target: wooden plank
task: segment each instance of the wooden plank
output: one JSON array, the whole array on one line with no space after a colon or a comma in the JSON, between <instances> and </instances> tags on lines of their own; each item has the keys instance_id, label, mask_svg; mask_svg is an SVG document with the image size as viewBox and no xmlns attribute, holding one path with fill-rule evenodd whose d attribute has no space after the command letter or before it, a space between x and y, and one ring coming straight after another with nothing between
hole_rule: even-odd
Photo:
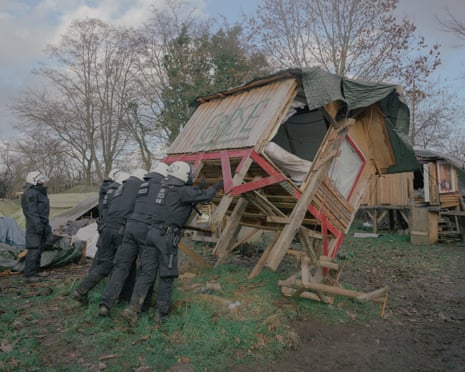
<instances>
[{"instance_id":1,"label":"wooden plank","mask_svg":"<svg viewBox=\"0 0 465 372\"><path fill-rule=\"evenodd\" d=\"M364 293L359 291L351 290L339 287L336 287L319 283L312 283L304 284L297 281L296 285L299 286L301 285L308 289L319 291L330 294L344 296L356 299L360 296L364 295ZM379 297L371 299L373 302L384 303L384 298Z\"/></svg>"},{"instance_id":2,"label":"wooden plank","mask_svg":"<svg viewBox=\"0 0 465 372\"><path fill-rule=\"evenodd\" d=\"M433 162L428 165L429 175L429 183L430 199L429 201L431 205L440 205L439 190L438 179L436 163Z\"/></svg>"},{"instance_id":3,"label":"wooden plank","mask_svg":"<svg viewBox=\"0 0 465 372\"><path fill-rule=\"evenodd\" d=\"M307 233L307 229L305 229L301 227L300 229L299 227L299 238L303 249L306 254L310 260L311 263L315 266L317 266L319 261L318 258L320 252L315 252L312 242Z\"/></svg>"},{"instance_id":4,"label":"wooden plank","mask_svg":"<svg viewBox=\"0 0 465 372\"><path fill-rule=\"evenodd\" d=\"M281 290L283 294L284 295L290 297L294 297L298 290L297 289L285 286L281 286ZM300 293L299 291L299 297L316 301L321 302L321 300L316 294L309 292L304 292Z\"/></svg>"},{"instance_id":5,"label":"wooden plank","mask_svg":"<svg viewBox=\"0 0 465 372\"><path fill-rule=\"evenodd\" d=\"M216 226L216 230L221 229L222 223L227 211L229 208L233 200L233 196L229 194L225 194L221 200L219 204L215 210L212 216L212 224ZM240 169L237 170L233 178L233 185L241 184L244 178L252 163L252 160L249 156L241 161Z\"/></svg>"},{"instance_id":6,"label":"wooden plank","mask_svg":"<svg viewBox=\"0 0 465 372\"><path fill-rule=\"evenodd\" d=\"M168 154L186 153L248 147L253 146L261 142L263 138L268 138L268 132L280 124L280 119L286 114L288 104L294 97L296 93L297 83L296 79L289 79L279 81L231 96L201 104L195 111L186 124L182 132L176 138L168 150Z\"/></svg>"},{"instance_id":7,"label":"wooden plank","mask_svg":"<svg viewBox=\"0 0 465 372\"><path fill-rule=\"evenodd\" d=\"M389 290L389 287L385 287L368 293L364 293L356 297L356 300L363 302L371 301L385 295Z\"/></svg>"},{"instance_id":8,"label":"wooden plank","mask_svg":"<svg viewBox=\"0 0 465 372\"><path fill-rule=\"evenodd\" d=\"M215 267L224 261L231 249L232 243L236 238L240 229L240 221L241 217L247 206L248 202L245 198L239 198L239 199L217 243L214 250L214 254L218 257Z\"/></svg>"},{"instance_id":9,"label":"wooden plank","mask_svg":"<svg viewBox=\"0 0 465 372\"><path fill-rule=\"evenodd\" d=\"M321 163L319 159L322 158L321 152L328 146L328 141L332 138L334 129L330 128L326 134L325 139L320 147L307 177L308 181L305 186L304 190L297 201L295 206L290 215L291 222L289 224L285 225L269 255L266 265L273 270L276 270L289 247L300 225L301 225L311 201L323 179L323 175L325 175L330 164L329 160L324 159L324 164ZM332 142L334 146L338 144Z\"/></svg>"},{"instance_id":10,"label":"wooden plank","mask_svg":"<svg viewBox=\"0 0 465 372\"><path fill-rule=\"evenodd\" d=\"M230 250L231 252L234 251L234 250L245 242L258 232L262 230L256 229L253 229L240 240L233 245Z\"/></svg>"},{"instance_id":11,"label":"wooden plank","mask_svg":"<svg viewBox=\"0 0 465 372\"><path fill-rule=\"evenodd\" d=\"M254 267L248 277L248 279L252 279L260 273L264 266L268 257L268 256L274 245L279 236L279 231L274 235L273 239L262 254Z\"/></svg>"},{"instance_id":12,"label":"wooden plank","mask_svg":"<svg viewBox=\"0 0 465 372\"><path fill-rule=\"evenodd\" d=\"M259 209L268 217L276 217L274 216L286 217L285 213L275 206L272 202L267 199L267 197L260 192L255 190L250 193L244 195L249 201L251 203L255 205Z\"/></svg>"},{"instance_id":13,"label":"wooden plank","mask_svg":"<svg viewBox=\"0 0 465 372\"><path fill-rule=\"evenodd\" d=\"M333 270L339 270L339 265L333 262L330 257L326 256L320 256L319 259L319 266L327 268Z\"/></svg>"},{"instance_id":14,"label":"wooden plank","mask_svg":"<svg viewBox=\"0 0 465 372\"><path fill-rule=\"evenodd\" d=\"M290 223L290 219L287 217L277 216L273 216L273 215L271 216L266 216L266 221L268 222L282 224L286 224Z\"/></svg>"}]
</instances>

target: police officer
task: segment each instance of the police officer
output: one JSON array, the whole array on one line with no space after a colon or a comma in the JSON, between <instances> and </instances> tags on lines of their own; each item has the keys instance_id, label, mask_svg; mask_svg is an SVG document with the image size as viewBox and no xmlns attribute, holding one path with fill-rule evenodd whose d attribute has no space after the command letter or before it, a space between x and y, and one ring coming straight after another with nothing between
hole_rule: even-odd
<instances>
[{"instance_id":1,"label":"police officer","mask_svg":"<svg viewBox=\"0 0 465 372\"><path fill-rule=\"evenodd\" d=\"M158 323L164 322L169 314L174 279L178 276L177 258L178 244L182 236L182 228L189 218L195 204L211 201L223 184L222 180L204 190L192 186L192 172L190 164L182 161L176 161L170 165L167 172L168 176L162 183L161 187L156 197L153 215L156 219L153 226L149 231L147 237L147 244L141 255L141 271L135 285L129 306L123 311L122 316L133 326L137 325L138 316L151 285L155 281L158 271L157 303L156 318Z\"/></svg>"},{"instance_id":2,"label":"police officer","mask_svg":"<svg viewBox=\"0 0 465 372\"><path fill-rule=\"evenodd\" d=\"M146 172L139 168L130 175L124 172L117 172L115 181L123 183L112 193L111 198L108 191L106 197L108 206L108 213L104 216L104 226L99 238L99 244L93 263L86 276L77 288L72 294L72 298L85 306L88 302L88 292L93 288L105 277L110 273L113 267L113 260L117 249L122 241L123 234L127 219L133 210L138 188L142 182L142 178ZM122 178L125 176L130 176L124 180Z\"/></svg>"},{"instance_id":3,"label":"police officer","mask_svg":"<svg viewBox=\"0 0 465 372\"><path fill-rule=\"evenodd\" d=\"M116 182L115 183L115 178L116 174L121 171L118 169L112 169L109 173L103 180L99 190L98 206L98 210L99 216L97 222L98 231L101 232L103 228L103 221L104 209L107 209L108 205L107 204L108 198L105 197L110 189L110 195L121 184Z\"/></svg>"},{"instance_id":4,"label":"police officer","mask_svg":"<svg viewBox=\"0 0 465 372\"><path fill-rule=\"evenodd\" d=\"M124 285L127 279L132 280L131 274L135 269L137 257L145 246L147 233L152 223L153 217L155 198L160 188L160 183L167 175L167 171L168 165L161 161L153 166L149 173L144 178L145 181L140 185L135 202L134 210L127 223L124 234L123 241L115 256L115 265L100 302L99 315L104 316L109 315L110 310L120 295ZM151 290L145 302L147 307L150 307Z\"/></svg>"},{"instance_id":5,"label":"police officer","mask_svg":"<svg viewBox=\"0 0 465 372\"><path fill-rule=\"evenodd\" d=\"M26 245L27 253L25 257L25 261L24 276L27 282L37 282L41 280L43 275L40 271L40 264L42 253L46 246L50 241L52 234L49 222L50 203L48 197L47 188L43 185L50 179L39 171L33 171L27 174L25 188L21 198L21 204L26 224Z\"/></svg>"}]
</instances>

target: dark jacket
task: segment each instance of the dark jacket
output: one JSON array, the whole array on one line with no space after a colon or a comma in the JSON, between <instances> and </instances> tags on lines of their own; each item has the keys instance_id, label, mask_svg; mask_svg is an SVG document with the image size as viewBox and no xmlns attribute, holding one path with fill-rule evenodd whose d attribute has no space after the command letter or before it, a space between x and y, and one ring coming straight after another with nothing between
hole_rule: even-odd
<instances>
[{"instance_id":1,"label":"dark jacket","mask_svg":"<svg viewBox=\"0 0 465 372\"><path fill-rule=\"evenodd\" d=\"M99 216L103 215L102 214L104 199L110 187L114 182L112 179L108 178L104 178L101 185L99 190L98 207Z\"/></svg>"},{"instance_id":2,"label":"dark jacket","mask_svg":"<svg viewBox=\"0 0 465 372\"><path fill-rule=\"evenodd\" d=\"M26 248L37 247L40 243L42 237L47 236L51 234L51 228L49 222L50 205L46 187L42 185L37 185L27 184L21 198L21 204L26 223Z\"/></svg>"},{"instance_id":3,"label":"dark jacket","mask_svg":"<svg viewBox=\"0 0 465 372\"><path fill-rule=\"evenodd\" d=\"M134 208L133 212L129 219L149 224L151 224L153 220L155 205L155 198L158 193L161 186L161 181L165 178L161 175L156 173L149 173L139 187L135 201Z\"/></svg>"},{"instance_id":4,"label":"dark jacket","mask_svg":"<svg viewBox=\"0 0 465 372\"><path fill-rule=\"evenodd\" d=\"M220 185L214 185L203 190L189 185L180 185L178 181L170 177L167 179L162 181L162 185L156 199L154 213L158 221L163 223L167 226L182 228L188 220L193 209L196 204L209 202L213 199Z\"/></svg>"},{"instance_id":5,"label":"dark jacket","mask_svg":"<svg viewBox=\"0 0 465 372\"><path fill-rule=\"evenodd\" d=\"M100 204L100 200L99 203L99 224L103 226L104 225L110 208L112 197L114 193L120 185L121 184L115 181L112 181L108 187L104 196L101 202L101 207Z\"/></svg>"},{"instance_id":6,"label":"dark jacket","mask_svg":"<svg viewBox=\"0 0 465 372\"><path fill-rule=\"evenodd\" d=\"M118 187L112 195L109 209L104 221L104 225L115 229L125 226L128 218L132 214L137 193L142 181L136 177L131 176Z\"/></svg>"}]
</instances>

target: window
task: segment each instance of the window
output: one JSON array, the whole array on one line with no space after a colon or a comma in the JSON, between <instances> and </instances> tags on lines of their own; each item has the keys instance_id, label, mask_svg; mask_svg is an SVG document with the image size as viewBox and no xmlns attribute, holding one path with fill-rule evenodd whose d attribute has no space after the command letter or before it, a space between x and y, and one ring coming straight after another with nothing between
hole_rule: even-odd
<instances>
[{"instance_id":1,"label":"window","mask_svg":"<svg viewBox=\"0 0 465 372\"><path fill-rule=\"evenodd\" d=\"M340 155L334 159L332 164L328 172L328 176L332 181L344 197L348 200L350 197L366 161L362 154L348 135L340 146Z\"/></svg>"},{"instance_id":2,"label":"window","mask_svg":"<svg viewBox=\"0 0 465 372\"><path fill-rule=\"evenodd\" d=\"M437 162L437 169L439 185L439 192L444 193L455 192L455 182L454 173L451 165L445 162Z\"/></svg>"}]
</instances>

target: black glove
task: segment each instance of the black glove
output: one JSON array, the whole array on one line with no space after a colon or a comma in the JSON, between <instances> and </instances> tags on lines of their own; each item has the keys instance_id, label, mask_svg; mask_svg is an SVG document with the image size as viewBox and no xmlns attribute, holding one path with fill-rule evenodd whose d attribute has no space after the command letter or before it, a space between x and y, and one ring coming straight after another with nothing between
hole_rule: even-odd
<instances>
[{"instance_id":1,"label":"black glove","mask_svg":"<svg viewBox=\"0 0 465 372\"><path fill-rule=\"evenodd\" d=\"M205 178L202 178L198 185L199 190L200 189L203 189L206 183L206 182Z\"/></svg>"},{"instance_id":2,"label":"black glove","mask_svg":"<svg viewBox=\"0 0 465 372\"><path fill-rule=\"evenodd\" d=\"M222 188L224 183L223 182L221 179L220 181L219 181L214 185L213 186L216 190L217 191L221 188Z\"/></svg>"}]
</instances>

